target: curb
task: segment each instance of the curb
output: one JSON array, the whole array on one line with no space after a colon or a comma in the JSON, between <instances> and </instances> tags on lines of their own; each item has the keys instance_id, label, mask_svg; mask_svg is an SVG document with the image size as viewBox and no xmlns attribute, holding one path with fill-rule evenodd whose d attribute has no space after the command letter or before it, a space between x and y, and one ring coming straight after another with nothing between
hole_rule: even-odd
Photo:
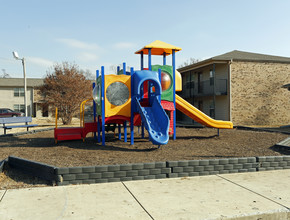
<instances>
[{"instance_id":1,"label":"curb","mask_svg":"<svg viewBox=\"0 0 290 220\"><path fill-rule=\"evenodd\" d=\"M253 127L241 126L233 126L237 129L244 130L259 131L274 133L277 133L288 134L289 136L290 132L281 131L275 130L271 130L268 128L269 129L265 128L257 128Z\"/></svg>"}]
</instances>

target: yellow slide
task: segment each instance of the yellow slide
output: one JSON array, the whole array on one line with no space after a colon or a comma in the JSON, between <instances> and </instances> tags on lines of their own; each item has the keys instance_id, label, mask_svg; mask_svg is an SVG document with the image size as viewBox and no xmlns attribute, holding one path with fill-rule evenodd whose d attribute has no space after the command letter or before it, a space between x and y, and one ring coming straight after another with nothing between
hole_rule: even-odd
<instances>
[{"instance_id":1,"label":"yellow slide","mask_svg":"<svg viewBox=\"0 0 290 220\"><path fill-rule=\"evenodd\" d=\"M233 123L229 121L215 120L205 114L192 105L182 98L180 96L176 95L176 108L183 113L191 118L195 121L208 127L218 128L223 129L232 129L233 127Z\"/></svg>"}]
</instances>

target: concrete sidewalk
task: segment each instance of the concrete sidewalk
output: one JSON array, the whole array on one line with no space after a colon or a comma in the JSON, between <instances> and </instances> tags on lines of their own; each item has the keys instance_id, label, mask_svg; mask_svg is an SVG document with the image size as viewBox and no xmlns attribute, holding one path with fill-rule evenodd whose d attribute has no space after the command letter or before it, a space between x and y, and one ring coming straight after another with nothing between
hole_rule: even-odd
<instances>
[{"instance_id":1,"label":"concrete sidewalk","mask_svg":"<svg viewBox=\"0 0 290 220\"><path fill-rule=\"evenodd\" d=\"M0 191L0 220L11 219L15 220L22 219L87 219L154 219L158 220L171 219L267 219L279 219L283 220L290 219L290 170L283 170L247 173L215 175L199 177L136 181L72 186L50 187L4 190Z\"/></svg>"}]
</instances>

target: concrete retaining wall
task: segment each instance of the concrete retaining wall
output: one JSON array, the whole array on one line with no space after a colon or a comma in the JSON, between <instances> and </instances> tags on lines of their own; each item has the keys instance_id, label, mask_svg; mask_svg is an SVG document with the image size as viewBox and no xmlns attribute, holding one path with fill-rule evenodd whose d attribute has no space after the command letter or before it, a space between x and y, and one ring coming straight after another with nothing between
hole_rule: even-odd
<instances>
[{"instance_id":1,"label":"concrete retaining wall","mask_svg":"<svg viewBox=\"0 0 290 220\"><path fill-rule=\"evenodd\" d=\"M7 161L9 160L5 159L1 161L0 162L0 173L3 172L5 163L9 162Z\"/></svg>"},{"instance_id":2,"label":"concrete retaining wall","mask_svg":"<svg viewBox=\"0 0 290 220\"><path fill-rule=\"evenodd\" d=\"M265 156L263 157L228 158L224 159L196 160L143 163L114 165L93 166L81 167L54 167L44 164L15 157L9 157L8 162L10 166L20 169L35 176L51 181L57 185L84 184L114 182L137 180L155 179L172 178L190 176L199 176L231 173L246 172L251 172L282 169L290 169L290 156Z\"/></svg>"},{"instance_id":3,"label":"concrete retaining wall","mask_svg":"<svg viewBox=\"0 0 290 220\"><path fill-rule=\"evenodd\" d=\"M269 156L265 157L257 157L257 161L259 166L258 165L257 171L275 170L284 169L290 169L290 156Z\"/></svg>"},{"instance_id":4,"label":"concrete retaining wall","mask_svg":"<svg viewBox=\"0 0 290 220\"><path fill-rule=\"evenodd\" d=\"M20 170L24 172L32 175L49 181L53 181L56 179L55 176L55 167L45 164L28 160L12 156L9 156L8 158L8 162L9 166Z\"/></svg>"}]
</instances>

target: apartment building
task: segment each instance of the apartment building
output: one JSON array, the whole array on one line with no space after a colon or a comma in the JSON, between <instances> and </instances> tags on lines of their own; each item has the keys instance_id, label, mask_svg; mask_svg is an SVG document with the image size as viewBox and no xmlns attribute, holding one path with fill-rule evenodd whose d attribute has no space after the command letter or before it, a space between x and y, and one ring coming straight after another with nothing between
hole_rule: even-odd
<instances>
[{"instance_id":1,"label":"apartment building","mask_svg":"<svg viewBox=\"0 0 290 220\"><path fill-rule=\"evenodd\" d=\"M13 110L23 112L25 111L24 102L24 78L0 78L0 108L9 108ZM36 88L44 83L42 79L27 78L27 116L47 116L48 112L40 103L41 102Z\"/></svg>"},{"instance_id":2,"label":"apartment building","mask_svg":"<svg viewBox=\"0 0 290 220\"><path fill-rule=\"evenodd\" d=\"M290 82L290 58L239 51L236 50L231 52L210 58L206 60L183 67L177 70L182 74L183 86L183 90L180 94L182 97L208 115L219 120L230 120L236 125L281 125L290 124L290 104L288 91L281 87ZM177 119L185 123L194 123L191 119L181 114L177 113Z\"/></svg>"}]
</instances>

